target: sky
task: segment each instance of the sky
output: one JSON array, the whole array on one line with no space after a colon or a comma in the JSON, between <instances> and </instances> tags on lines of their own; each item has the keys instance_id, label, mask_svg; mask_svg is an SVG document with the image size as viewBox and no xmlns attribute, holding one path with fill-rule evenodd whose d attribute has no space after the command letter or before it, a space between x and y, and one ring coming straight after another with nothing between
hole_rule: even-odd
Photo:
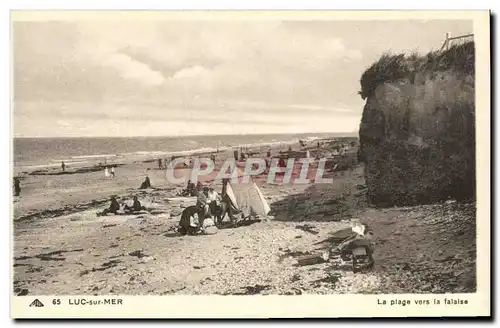
<instances>
[{"instance_id":1,"label":"sky","mask_svg":"<svg viewBox=\"0 0 500 328\"><path fill-rule=\"evenodd\" d=\"M225 21L133 20L115 20L19 21L13 23L13 128L15 137L171 136L209 134L288 133L323 132L354 132L358 129L364 102L358 94L361 74L386 51L401 52L417 51L424 53L441 46L448 31L454 36L472 33L472 20L325 21L229 20Z\"/></svg>"}]
</instances>

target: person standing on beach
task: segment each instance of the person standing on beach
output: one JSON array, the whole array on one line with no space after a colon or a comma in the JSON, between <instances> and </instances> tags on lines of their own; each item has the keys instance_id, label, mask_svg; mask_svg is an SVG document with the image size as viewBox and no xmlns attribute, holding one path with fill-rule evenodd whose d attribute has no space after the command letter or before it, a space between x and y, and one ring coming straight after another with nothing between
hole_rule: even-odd
<instances>
[{"instance_id":1,"label":"person standing on beach","mask_svg":"<svg viewBox=\"0 0 500 328\"><path fill-rule=\"evenodd\" d=\"M207 202L210 208L210 212L212 219L213 219L217 209L220 205L221 199L218 193L214 190L212 186L209 187L208 196L208 202Z\"/></svg>"},{"instance_id":2,"label":"person standing on beach","mask_svg":"<svg viewBox=\"0 0 500 328\"><path fill-rule=\"evenodd\" d=\"M111 168L111 173L113 179L115 176L115 168L113 165Z\"/></svg>"},{"instance_id":3,"label":"person standing on beach","mask_svg":"<svg viewBox=\"0 0 500 328\"><path fill-rule=\"evenodd\" d=\"M65 165L64 161L62 161L61 166L62 171L65 172L66 165Z\"/></svg>"},{"instance_id":4,"label":"person standing on beach","mask_svg":"<svg viewBox=\"0 0 500 328\"><path fill-rule=\"evenodd\" d=\"M108 168L106 165L104 172L105 178L108 178L110 175L108 169Z\"/></svg>"},{"instance_id":5,"label":"person standing on beach","mask_svg":"<svg viewBox=\"0 0 500 328\"><path fill-rule=\"evenodd\" d=\"M14 180L14 196L19 196L21 191L20 182L19 178L15 177Z\"/></svg>"},{"instance_id":6,"label":"person standing on beach","mask_svg":"<svg viewBox=\"0 0 500 328\"><path fill-rule=\"evenodd\" d=\"M159 160L158 158L158 167L160 170L163 169L162 161L161 157Z\"/></svg>"}]
</instances>

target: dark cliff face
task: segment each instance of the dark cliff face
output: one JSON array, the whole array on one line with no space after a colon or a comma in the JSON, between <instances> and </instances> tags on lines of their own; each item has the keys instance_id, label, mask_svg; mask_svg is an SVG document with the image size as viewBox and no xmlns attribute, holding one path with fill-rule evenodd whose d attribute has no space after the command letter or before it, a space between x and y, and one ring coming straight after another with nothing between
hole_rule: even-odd
<instances>
[{"instance_id":1,"label":"dark cliff face","mask_svg":"<svg viewBox=\"0 0 500 328\"><path fill-rule=\"evenodd\" d=\"M419 71L410 79L399 79L378 84L367 97L360 126L360 154L365 164L365 174L370 202L378 206L399 206L432 203L451 198L458 200L475 200L475 107L474 74L455 68L438 71Z\"/></svg>"}]
</instances>

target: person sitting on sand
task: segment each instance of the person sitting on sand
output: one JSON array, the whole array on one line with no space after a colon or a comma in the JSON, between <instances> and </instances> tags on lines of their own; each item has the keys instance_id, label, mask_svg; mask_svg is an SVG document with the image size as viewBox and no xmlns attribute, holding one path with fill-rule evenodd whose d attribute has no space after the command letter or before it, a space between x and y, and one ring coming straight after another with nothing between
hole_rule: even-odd
<instances>
[{"instance_id":1,"label":"person sitting on sand","mask_svg":"<svg viewBox=\"0 0 500 328\"><path fill-rule=\"evenodd\" d=\"M98 213L98 216L102 216L112 213L116 215L120 209L120 205L117 200L115 196L112 196L110 200L111 202L109 208L108 208L104 210L100 213Z\"/></svg>"},{"instance_id":2,"label":"person sitting on sand","mask_svg":"<svg viewBox=\"0 0 500 328\"><path fill-rule=\"evenodd\" d=\"M146 189L151 188L151 184L149 176L146 176L145 180L144 180L139 189Z\"/></svg>"},{"instance_id":3,"label":"person sitting on sand","mask_svg":"<svg viewBox=\"0 0 500 328\"><path fill-rule=\"evenodd\" d=\"M205 186L204 188L203 186L202 192L198 194L196 207L199 209L202 214L201 221L205 218L209 216L210 216L210 209L209 202L210 204L209 195L209 188Z\"/></svg>"},{"instance_id":4,"label":"person sitting on sand","mask_svg":"<svg viewBox=\"0 0 500 328\"><path fill-rule=\"evenodd\" d=\"M200 228L201 227L199 221L200 216L199 209L195 206L189 206L183 210L179 224L178 231L180 233L183 235L187 234L190 235L196 235Z\"/></svg>"},{"instance_id":5,"label":"person sitting on sand","mask_svg":"<svg viewBox=\"0 0 500 328\"><path fill-rule=\"evenodd\" d=\"M134 196L133 199L133 203L131 207L127 205L125 205L124 209L125 211L130 213L137 212L144 210L146 210L146 208L145 207L141 205L140 201L139 201L137 196Z\"/></svg>"},{"instance_id":6,"label":"person sitting on sand","mask_svg":"<svg viewBox=\"0 0 500 328\"><path fill-rule=\"evenodd\" d=\"M21 191L20 183L20 179L18 177L14 177L14 196L19 196Z\"/></svg>"}]
</instances>

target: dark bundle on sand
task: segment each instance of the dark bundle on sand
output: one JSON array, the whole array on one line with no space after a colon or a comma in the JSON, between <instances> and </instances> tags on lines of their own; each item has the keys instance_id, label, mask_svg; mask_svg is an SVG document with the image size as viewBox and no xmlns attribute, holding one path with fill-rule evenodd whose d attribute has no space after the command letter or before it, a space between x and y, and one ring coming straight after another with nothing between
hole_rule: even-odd
<instances>
[{"instance_id":1,"label":"dark bundle on sand","mask_svg":"<svg viewBox=\"0 0 500 328\"><path fill-rule=\"evenodd\" d=\"M385 54L364 73L361 79L361 97L366 100L360 127L360 157L365 163L365 175L369 198L373 204L381 206L425 204L452 198L459 200L473 200L475 196L475 101L474 41L456 45L443 52L431 52L425 56Z\"/></svg>"}]
</instances>

